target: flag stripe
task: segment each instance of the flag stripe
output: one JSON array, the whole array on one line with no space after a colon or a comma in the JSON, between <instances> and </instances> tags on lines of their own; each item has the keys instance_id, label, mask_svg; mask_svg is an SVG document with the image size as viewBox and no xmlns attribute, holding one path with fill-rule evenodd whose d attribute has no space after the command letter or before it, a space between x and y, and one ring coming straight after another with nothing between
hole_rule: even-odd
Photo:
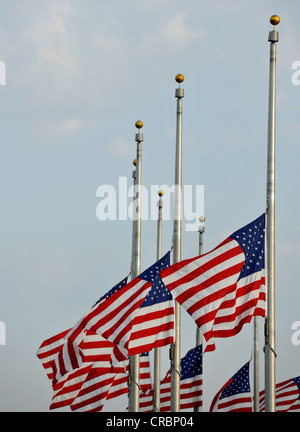
<instances>
[{"instance_id":1,"label":"flag stripe","mask_svg":"<svg viewBox=\"0 0 300 432\"><path fill-rule=\"evenodd\" d=\"M57 384L52 387L54 391L51 404L49 409L51 410L71 405L71 404L75 399L78 394L83 383L87 377L92 366L91 364L79 369L75 371L71 371L62 378Z\"/></svg>"},{"instance_id":2,"label":"flag stripe","mask_svg":"<svg viewBox=\"0 0 300 432\"><path fill-rule=\"evenodd\" d=\"M118 334L118 340L120 340L125 331L124 324L125 326L131 323L130 314L139 307L147 294L151 286L150 283L141 280L134 286L134 290L129 298L124 298L120 305L116 303L120 301L118 297L114 303L110 302L110 305L103 304L104 307L97 319L96 323L90 322L89 325L91 329L96 332L101 329L103 337L109 339L109 340L114 339L114 335L120 324L120 319L123 326L121 335Z\"/></svg>"},{"instance_id":3,"label":"flag stripe","mask_svg":"<svg viewBox=\"0 0 300 432\"><path fill-rule=\"evenodd\" d=\"M114 378L114 374L110 373L96 377L88 381L85 381L78 395L73 403L72 402L71 409L73 411L82 411L86 412L93 411L100 411L103 407L108 392L110 388Z\"/></svg>"},{"instance_id":4,"label":"flag stripe","mask_svg":"<svg viewBox=\"0 0 300 432\"><path fill-rule=\"evenodd\" d=\"M37 353L37 357L41 360L42 365L44 368L49 379L52 380L54 375L53 370L53 362L57 355L60 351L62 346L65 342L64 338L69 331L70 330L65 331L60 333L44 341L41 345Z\"/></svg>"}]
</instances>

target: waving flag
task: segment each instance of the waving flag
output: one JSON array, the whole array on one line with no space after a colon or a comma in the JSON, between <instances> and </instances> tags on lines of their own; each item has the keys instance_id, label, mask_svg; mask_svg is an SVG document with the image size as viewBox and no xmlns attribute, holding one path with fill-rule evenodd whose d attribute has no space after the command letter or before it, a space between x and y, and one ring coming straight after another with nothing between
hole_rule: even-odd
<instances>
[{"instance_id":1,"label":"waving flag","mask_svg":"<svg viewBox=\"0 0 300 432\"><path fill-rule=\"evenodd\" d=\"M176 263L161 272L162 280L177 300L192 317L202 331L206 340L206 351L211 351L215 349L214 337L227 337L235 335L241 330L244 324L251 321L252 316L265 316L265 303L266 299L265 286L265 261L264 254L265 232L265 213L254 221L234 233L209 253Z\"/></svg>"},{"instance_id":2,"label":"waving flag","mask_svg":"<svg viewBox=\"0 0 300 432\"><path fill-rule=\"evenodd\" d=\"M52 381L54 376L53 367L53 362L56 357L60 351L66 340L65 337L68 334L70 330L65 331L60 333L44 341L38 349L37 356L40 360L44 368L49 379Z\"/></svg>"},{"instance_id":3,"label":"waving flag","mask_svg":"<svg viewBox=\"0 0 300 432\"><path fill-rule=\"evenodd\" d=\"M67 387L72 390L67 395L65 391L63 402L68 403L57 403L57 394L53 399L51 409L58 408L62 406L70 405L71 411L82 412L98 412L102 410L106 401L128 393L128 361L126 361L125 368L118 368L118 373L106 373L98 369L95 363L88 371L85 377L86 369L83 365L80 367L82 379L80 389L76 392L76 380L74 385L74 380L70 381ZM140 388L145 392L151 385L150 368L149 361L149 357L148 353L140 354ZM74 386L76 394L74 392Z\"/></svg>"},{"instance_id":4,"label":"waving flag","mask_svg":"<svg viewBox=\"0 0 300 432\"><path fill-rule=\"evenodd\" d=\"M86 335L81 344L83 355L83 361L79 369L71 370L68 375L63 377L57 384L53 386L54 393L50 409L59 408L57 407L69 405L72 411L101 411L111 388L114 384L116 377L122 376L126 376L127 372L128 364L127 360L121 362L113 368L111 364L111 357L114 345L97 334L89 330L85 330ZM118 394L125 393L124 390ZM75 386L74 383L74 376L75 378Z\"/></svg>"},{"instance_id":5,"label":"waving flag","mask_svg":"<svg viewBox=\"0 0 300 432\"><path fill-rule=\"evenodd\" d=\"M149 353L148 352L140 354L140 378L139 385L141 390L144 391L151 389L151 375L149 359ZM115 377L112 385L107 396L107 400L118 396L122 394L128 393L128 365L126 375L121 373L117 374Z\"/></svg>"},{"instance_id":6,"label":"waving flag","mask_svg":"<svg viewBox=\"0 0 300 432\"><path fill-rule=\"evenodd\" d=\"M117 372L123 374L124 368L123 364L128 356L145 352L150 348L166 345L173 343L174 331L174 309L172 296L161 280L159 271L169 265L170 259L170 251L165 256L138 277L128 283L126 278L98 300L91 309L73 328L43 342L37 353L48 375L52 382L54 393L51 409L63 406L70 405L73 410L100 409L114 382L121 386L127 382L127 377L116 377Z\"/></svg>"},{"instance_id":7,"label":"waving flag","mask_svg":"<svg viewBox=\"0 0 300 432\"><path fill-rule=\"evenodd\" d=\"M75 370L71 370L53 384L53 395L50 407L51 410L69 406L72 411L102 411L105 401L128 393L128 360L122 362L112 370L111 365L111 355L113 348L113 344L91 331L86 330L86 335L81 345L83 356L83 360L81 366ZM52 367L55 356L65 342L64 336L68 335L69 329L43 342L38 352L38 356L40 359L49 379L53 381L53 371ZM149 353L144 353L140 355L140 388L145 391L151 388L151 382L149 358Z\"/></svg>"},{"instance_id":8,"label":"waving flag","mask_svg":"<svg viewBox=\"0 0 300 432\"><path fill-rule=\"evenodd\" d=\"M115 344L114 353L116 359L113 363L124 360L128 356L145 352L152 348L167 345L173 343L174 331L174 309L172 296L161 281L160 271L168 266L170 262L170 251L167 254L141 274L128 283L110 291L96 303L93 307L74 327L67 335L67 339L79 343L83 329L89 329Z\"/></svg>"},{"instance_id":9,"label":"waving flag","mask_svg":"<svg viewBox=\"0 0 300 432\"><path fill-rule=\"evenodd\" d=\"M253 410L252 405L253 407L252 397L250 388L249 373L249 362L247 362L221 389L216 395L213 400L210 408L210 412L252 412Z\"/></svg>"},{"instance_id":10,"label":"waving flag","mask_svg":"<svg viewBox=\"0 0 300 432\"><path fill-rule=\"evenodd\" d=\"M145 352L145 353L140 354L140 380L139 384L140 388L144 391L151 388L152 387L151 380L151 373L149 357L149 352Z\"/></svg>"},{"instance_id":11,"label":"waving flag","mask_svg":"<svg viewBox=\"0 0 300 432\"><path fill-rule=\"evenodd\" d=\"M72 411L85 412L101 411L103 407L112 384L115 376L115 374L111 373L103 373L99 374L92 367L89 372L86 378L83 382L76 396L69 405ZM54 404L51 405L52 409L54 408Z\"/></svg>"},{"instance_id":12,"label":"waving flag","mask_svg":"<svg viewBox=\"0 0 300 432\"><path fill-rule=\"evenodd\" d=\"M82 353L82 362L80 366L67 372L57 380L57 371L56 369L57 359L60 353L64 352L64 348L67 341L65 338L69 332L69 329L43 342L37 353L47 374L48 378L52 381L53 392L53 396L50 409L54 409L59 408L73 404L76 398L83 397L82 395L92 391L92 386L105 387L107 384L107 391L109 390L114 378L118 374L124 373L126 366L126 362L122 362L113 368L111 358L114 346L114 344L104 339L99 335L89 330L84 330L84 337L81 341L79 347ZM106 392L103 396L105 399Z\"/></svg>"},{"instance_id":13,"label":"waving flag","mask_svg":"<svg viewBox=\"0 0 300 432\"><path fill-rule=\"evenodd\" d=\"M37 355L46 371L47 375L53 382L53 384L57 383L61 378L70 371L77 369L82 364L83 358L83 354L80 347L85 346L91 347L90 343L92 331L88 332L81 324L81 321L88 316L86 316L74 327L68 330L62 332L44 341L39 348ZM105 353L107 363L105 365L108 371L112 366L112 352L114 345L100 336L94 333L94 343L100 343L101 349L106 347L109 351L109 355ZM90 312L91 313L95 308L97 304L102 302L108 297L119 290L127 284L128 279L126 276L120 283L116 285L94 305ZM85 357L88 352L93 352L86 350Z\"/></svg>"},{"instance_id":14,"label":"waving flag","mask_svg":"<svg viewBox=\"0 0 300 432\"><path fill-rule=\"evenodd\" d=\"M275 390L275 398L276 412L300 412L300 376L293 378L277 384ZM260 392L260 411L265 411L265 392L264 390Z\"/></svg>"},{"instance_id":15,"label":"waving flag","mask_svg":"<svg viewBox=\"0 0 300 432\"><path fill-rule=\"evenodd\" d=\"M202 406L202 344L188 351L184 358L181 359L180 397L180 410L198 407ZM171 407L171 376L170 369L160 384L160 411L163 412L170 411ZM149 389L140 393L140 412L148 412L153 410L153 389Z\"/></svg>"},{"instance_id":16,"label":"waving flag","mask_svg":"<svg viewBox=\"0 0 300 432\"><path fill-rule=\"evenodd\" d=\"M144 301L141 305L133 321L129 343L124 343L129 355L138 354L142 352L146 352L154 348L168 345L174 343L174 301L172 295L166 286L162 282L159 271L153 276L149 270L140 275L141 278L150 281L152 286ZM168 253L163 262L165 267L170 266L170 253Z\"/></svg>"}]
</instances>

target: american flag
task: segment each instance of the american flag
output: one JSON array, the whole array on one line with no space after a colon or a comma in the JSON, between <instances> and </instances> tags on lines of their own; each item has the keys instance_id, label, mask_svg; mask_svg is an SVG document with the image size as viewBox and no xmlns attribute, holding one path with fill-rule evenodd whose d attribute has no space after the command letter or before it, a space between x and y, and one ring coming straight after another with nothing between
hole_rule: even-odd
<instances>
[{"instance_id":1,"label":"american flag","mask_svg":"<svg viewBox=\"0 0 300 432\"><path fill-rule=\"evenodd\" d=\"M99 356L99 349L105 348L109 351L105 354L105 366L108 370L112 368L112 361L114 344L106 340L92 331L88 331L80 324L84 317L75 327L60 333L44 341L40 347L37 354L47 372L54 384L60 380L64 375L73 370L78 368L82 364L83 356L87 359L87 353L94 353L96 349L92 350L91 335L93 335L93 342L94 346L98 343L97 349L98 349L97 355ZM127 284L127 277L116 285L92 307L90 312L94 310L97 304L102 302L108 297L119 290ZM88 347L83 355L82 348L87 346Z\"/></svg>"},{"instance_id":2,"label":"american flag","mask_svg":"<svg viewBox=\"0 0 300 432\"><path fill-rule=\"evenodd\" d=\"M162 282L159 272L159 268L156 267L155 272L148 270L140 275L140 278L151 282L152 286L144 301L141 305L133 321L132 326L131 336L127 347L129 355L139 354L142 350L146 352L154 348L168 345L174 343L174 302L173 297L169 290ZM162 266L165 268L170 265L170 253L168 253L162 261Z\"/></svg>"},{"instance_id":3,"label":"american flag","mask_svg":"<svg viewBox=\"0 0 300 432\"><path fill-rule=\"evenodd\" d=\"M123 361L113 368L111 365L111 357L114 345L110 342L104 339L90 330L85 330L86 335L82 343L83 361L79 369L76 369L69 372L69 376L63 376L61 380L53 387L54 393L50 409L58 408L62 403L65 407L65 401L70 399L70 391L71 389L71 397L74 386L73 381L74 374L77 379L75 390L76 392L72 401L69 405L72 411L101 411L108 396L112 388L118 385L121 377L127 377L128 361ZM127 393L127 389L124 387L114 394L115 397L121 394ZM58 392L58 387L62 387L62 391Z\"/></svg>"},{"instance_id":4,"label":"american flag","mask_svg":"<svg viewBox=\"0 0 300 432\"><path fill-rule=\"evenodd\" d=\"M216 395L213 400L210 408L210 412L253 412L253 401L250 387L249 374L249 362L248 362L227 382Z\"/></svg>"},{"instance_id":5,"label":"american flag","mask_svg":"<svg viewBox=\"0 0 300 432\"><path fill-rule=\"evenodd\" d=\"M293 378L277 384L275 388L275 396L276 412L300 412L300 376ZM265 392L264 390L260 392L260 411L265 411Z\"/></svg>"},{"instance_id":6,"label":"american flag","mask_svg":"<svg viewBox=\"0 0 300 432\"><path fill-rule=\"evenodd\" d=\"M54 397L50 409L58 408L62 406L70 405L71 411L82 412L98 412L102 410L106 401L128 393L128 362L127 360L125 370L121 370L117 373L104 373L93 365L85 377L84 371L84 366L81 366L83 382L79 390L73 398L71 402L64 405L54 404ZM151 384L149 359L148 352L144 354L140 355L140 388L145 392ZM73 382L70 387L73 388ZM70 402L70 398L66 400Z\"/></svg>"},{"instance_id":7,"label":"american flag","mask_svg":"<svg viewBox=\"0 0 300 432\"><path fill-rule=\"evenodd\" d=\"M108 392L116 374L124 373L126 366L126 362L122 362L112 369L111 361L111 357L114 345L97 334L89 330L84 331L85 335L79 346L83 355L81 365L75 369L71 369L57 380L56 370L57 358L61 352L66 343L66 337L70 330L67 330L44 341L40 347L37 353L38 358L40 359L48 377L52 381L53 393L52 402L49 409L55 409L70 405L74 410L75 402L81 400L84 394L92 391L93 387L100 387L105 399L104 386Z\"/></svg>"},{"instance_id":8,"label":"american flag","mask_svg":"<svg viewBox=\"0 0 300 432\"><path fill-rule=\"evenodd\" d=\"M202 406L202 345L200 345L190 350L181 361L180 395L180 409L183 410ZM170 369L160 384L160 411L163 412L170 411L171 407L171 376ZM153 410L153 389L149 389L140 393L140 412L148 412Z\"/></svg>"},{"instance_id":9,"label":"american flag","mask_svg":"<svg viewBox=\"0 0 300 432\"><path fill-rule=\"evenodd\" d=\"M92 367L87 377L82 384L80 389L76 396L70 405L71 411L84 412L96 412L102 410L108 394L110 389L113 384L114 379L115 375L111 373L106 373L100 374Z\"/></svg>"},{"instance_id":10,"label":"american flag","mask_svg":"<svg viewBox=\"0 0 300 432\"><path fill-rule=\"evenodd\" d=\"M124 279L96 302L91 309L73 328L43 342L37 354L52 381L54 393L51 409L63 406L70 405L72 410L96 410L101 409L111 387L119 386L118 392L124 391L122 385L127 380L123 377L115 375L124 372L124 365L120 367L130 355L141 354L151 348L171 344L174 340L174 308L172 296L161 280L159 272L170 264L170 251L167 254L138 277L129 282Z\"/></svg>"},{"instance_id":11,"label":"american flag","mask_svg":"<svg viewBox=\"0 0 300 432\"><path fill-rule=\"evenodd\" d=\"M90 374L81 389L76 398L71 405L71 411L92 412L98 412L102 410L106 401L124 394L128 394L128 362L126 362L126 371L120 372L116 374L109 373L107 374L102 374L95 370L96 371L91 370ZM140 388L144 391L148 389L151 384L149 357L148 353L144 353L140 355Z\"/></svg>"},{"instance_id":12,"label":"american flag","mask_svg":"<svg viewBox=\"0 0 300 432\"><path fill-rule=\"evenodd\" d=\"M145 352L145 353L140 354L140 378L139 385L141 389L141 390L146 391L146 390L151 388L152 387L151 380L151 372L150 367L149 352Z\"/></svg>"},{"instance_id":13,"label":"american flag","mask_svg":"<svg viewBox=\"0 0 300 432\"><path fill-rule=\"evenodd\" d=\"M111 367L111 356L113 344L91 331L86 330L86 336L81 344L83 353L83 361L79 368L69 371L57 382L53 383L53 395L50 407L51 410L69 406L72 411L102 411L105 401L116 397L128 393L128 360L122 362L112 370ZM53 362L59 350L65 342L64 337L68 334L69 329L43 342L37 354L40 359L49 379L53 382ZM145 391L151 387L151 381L149 359L148 353L143 353L140 357L140 387Z\"/></svg>"},{"instance_id":14,"label":"american flag","mask_svg":"<svg viewBox=\"0 0 300 432\"><path fill-rule=\"evenodd\" d=\"M53 366L53 362L60 351L66 340L65 337L70 330L66 330L44 341L38 349L37 356L40 360L44 368L49 379L52 381L54 377Z\"/></svg>"},{"instance_id":15,"label":"american flag","mask_svg":"<svg viewBox=\"0 0 300 432\"><path fill-rule=\"evenodd\" d=\"M265 286L265 261L264 257L265 229L265 213L249 224L235 232L218 246L210 252L199 256L176 263L161 272L162 280L177 300L192 317L203 332L206 342L206 351L213 351L215 347L214 337L227 337L235 335L241 330L244 324L251 321L252 316L265 316L265 303L266 299Z\"/></svg>"},{"instance_id":16,"label":"american flag","mask_svg":"<svg viewBox=\"0 0 300 432\"><path fill-rule=\"evenodd\" d=\"M151 387L151 374L149 358L149 351L144 353L140 354L140 375L139 386L142 391L148 391ZM128 393L128 382L129 374L128 376L129 363L126 369L127 373L126 376L121 373L117 374L115 378L112 386L108 393L107 400L115 397L121 394Z\"/></svg>"},{"instance_id":17,"label":"american flag","mask_svg":"<svg viewBox=\"0 0 300 432\"><path fill-rule=\"evenodd\" d=\"M114 343L114 352L113 365L129 356L145 352L154 347L164 346L173 343L174 337L174 309L172 296L161 280L160 271L170 265L170 251L168 253L137 277L125 284L119 284L115 289L111 290L95 304L91 310L77 323L67 336L68 339L77 343L81 340L82 329L89 329Z\"/></svg>"}]
</instances>

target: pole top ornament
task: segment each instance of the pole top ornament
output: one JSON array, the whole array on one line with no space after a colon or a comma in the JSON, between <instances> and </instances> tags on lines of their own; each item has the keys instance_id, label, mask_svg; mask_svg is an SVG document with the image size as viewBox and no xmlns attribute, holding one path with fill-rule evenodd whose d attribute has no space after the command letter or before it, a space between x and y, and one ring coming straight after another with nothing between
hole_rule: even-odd
<instances>
[{"instance_id":1,"label":"pole top ornament","mask_svg":"<svg viewBox=\"0 0 300 432\"><path fill-rule=\"evenodd\" d=\"M176 82L180 84L181 83L184 81L184 76L181 74L177 74L175 78Z\"/></svg>"},{"instance_id":2,"label":"pole top ornament","mask_svg":"<svg viewBox=\"0 0 300 432\"><path fill-rule=\"evenodd\" d=\"M136 128L141 129L143 126L143 122L139 120L135 123Z\"/></svg>"},{"instance_id":3,"label":"pole top ornament","mask_svg":"<svg viewBox=\"0 0 300 432\"><path fill-rule=\"evenodd\" d=\"M272 15L270 18L270 22L274 27L275 30L275 26L279 24L280 20L279 16L277 15Z\"/></svg>"}]
</instances>

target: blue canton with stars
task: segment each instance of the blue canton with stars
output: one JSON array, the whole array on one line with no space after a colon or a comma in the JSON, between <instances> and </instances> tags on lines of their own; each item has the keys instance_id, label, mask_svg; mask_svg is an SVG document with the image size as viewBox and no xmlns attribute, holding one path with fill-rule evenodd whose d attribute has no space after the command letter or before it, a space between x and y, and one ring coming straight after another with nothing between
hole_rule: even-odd
<instances>
[{"instance_id":1,"label":"blue canton with stars","mask_svg":"<svg viewBox=\"0 0 300 432\"><path fill-rule=\"evenodd\" d=\"M247 362L233 377L231 383L228 385L226 387L222 392L220 396L220 400L221 399L233 396L240 393L246 393L250 392L249 371L249 362Z\"/></svg>"},{"instance_id":2,"label":"blue canton with stars","mask_svg":"<svg viewBox=\"0 0 300 432\"><path fill-rule=\"evenodd\" d=\"M265 213L258 218L249 224L244 227L233 233L230 237L238 242L244 253L245 257L245 262L240 274L239 279L257 272L265 268L264 248L265 230Z\"/></svg>"},{"instance_id":3,"label":"blue canton with stars","mask_svg":"<svg viewBox=\"0 0 300 432\"><path fill-rule=\"evenodd\" d=\"M202 374L202 345L200 345L196 347L188 351L188 352L185 356L181 361L181 380L184 380L189 378L193 378L194 376Z\"/></svg>"},{"instance_id":4,"label":"blue canton with stars","mask_svg":"<svg viewBox=\"0 0 300 432\"><path fill-rule=\"evenodd\" d=\"M299 393L298 400L300 399L300 376L296 377L291 380L294 381L296 384L298 388Z\"/></svg>"},{"instance_id":5,"label":"blue canton with stars","mask_svg":"<svg viewBox=\"0 0 300 432\"><path fill-rule=\"evenodd\" d=\"M151 282L152 286L146 297L144 301L140 307L145 307L164 302L168 300L172 300L172 295L169 290L162 281L160 274L160 271L170 266L170 251L144 272L139 275L139 278Z\"/></svg>"},{"instance_id":6,"label":"blue canton with stars","mask_svg":"<svg viewBox=\"0 0 300 432\"><path fill-rule=\"evenodd\" d=\"M97 304L107 299L113 294L126 285L128 280L128 277L127 277L122 280L122 281L117 284L103 296L93 305L93 307Z\"/></svg>"},{"instance_id":7,"label":"blue canton with stars","mask_svg":"<svg viewBox=\"0 0 300 432\"><path fill-rule=\"evenodd\" d=\"M168 289L163 283L160 276L160 271L170 266L170 250L168 253L146 270L138 276L141 279L151 282L152 287L145 299L141 307L146 306L172 299L172 295ZM128 281L128 277L126 277L112 288L95 303L93 307L107 299L116 292L122 288L126 285Z\"/></svg>"}]
</instances>

